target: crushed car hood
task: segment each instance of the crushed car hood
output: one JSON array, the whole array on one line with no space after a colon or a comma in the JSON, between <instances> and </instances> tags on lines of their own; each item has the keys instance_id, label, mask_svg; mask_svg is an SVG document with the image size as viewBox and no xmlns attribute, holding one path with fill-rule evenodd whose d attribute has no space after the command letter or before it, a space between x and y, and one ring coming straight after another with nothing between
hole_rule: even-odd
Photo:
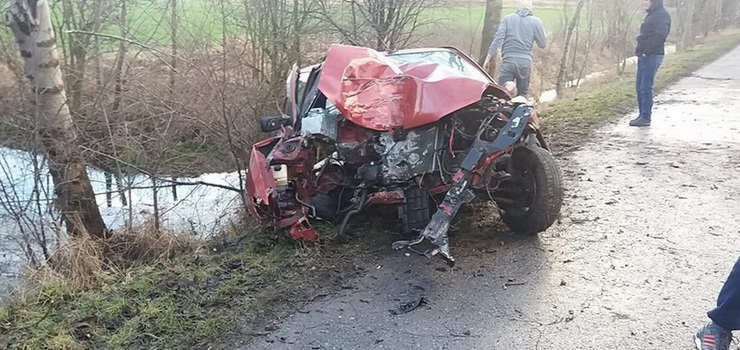
<instances>
[{"instance_id":1,"label":"crushed car hood","mask_svg":"<svg viewBox=\"0 0 740 350\"><path fill-rule=\"evenodd\" d=\"M348 120L363 127L380 131L387 131L399 128L408 129L435 122L447 115L480 100L483 93L493 82L474 78L447 66L436 63L425 62L417 63L400 63L370 48L340 45L332 45L324 62L318 88L339 110Z\"/></svg>"}]
</instances>

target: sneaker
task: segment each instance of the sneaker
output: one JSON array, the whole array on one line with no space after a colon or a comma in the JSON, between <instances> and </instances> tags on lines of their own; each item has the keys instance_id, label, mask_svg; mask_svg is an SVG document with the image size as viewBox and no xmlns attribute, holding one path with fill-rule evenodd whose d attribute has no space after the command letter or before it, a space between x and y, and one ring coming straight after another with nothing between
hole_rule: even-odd
<instances>
[{"instance_id":1,"label":"sneaker","mask_svg":"<svg viewBox=\"0 0 740 350\"><path fill-rule=\"evenodd\" d=\"M731 332L713 323L709 323L697 332L694 336L694 340L697 350L729 350L732 336Z\"/></svg>"},{"instance_id":2,"label":"sneaker","mask_svg":"<svg viewBox=\"0 0 740 350\"><path fill-rule=\"evenodd\" d=\"M632 126L643 127L650 126L650 121L645 119L641 117L637 117L639 118L634 119L629 122L629 125Z\"/></svg>"}]
</instances>

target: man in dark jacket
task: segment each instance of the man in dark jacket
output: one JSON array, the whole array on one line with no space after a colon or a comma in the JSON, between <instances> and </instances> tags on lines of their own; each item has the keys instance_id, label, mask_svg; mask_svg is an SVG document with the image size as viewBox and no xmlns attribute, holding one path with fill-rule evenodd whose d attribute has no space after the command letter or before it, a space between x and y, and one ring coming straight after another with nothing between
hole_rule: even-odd
<instances>
[{"instance_id":1,"label":"man in dark jacket","mask_svg":"<svg viewBox=\"0 0 740 350\"><path fill-rule=\"evenodd\" d=\"M696 348L699 350L729 350L732 338L732 330L740 330L740 259L738 259L724 285L717 299L717 307L709 312L708 316L713 321L701 329L694 337Z\"/></svg>"},{"instance_id":2,"label":"man in dark jacket","mask_svg":"<svg viewBox=\"0 0 740 350\"><path fill-rule=\"evenodd\" d=\"M638 58L638 66L636 80L636 90L638 98L639 116L635 119L630 121L630 126L649 126L651 122L653 101L653 89L655 77L659 68L663 61L665 53L664 46L671 29L671 18L665 8L662 0L645 0L645 5L647 14L641 26L639 35L637 39L636 55Z\"/></svg>"}]
</instances>

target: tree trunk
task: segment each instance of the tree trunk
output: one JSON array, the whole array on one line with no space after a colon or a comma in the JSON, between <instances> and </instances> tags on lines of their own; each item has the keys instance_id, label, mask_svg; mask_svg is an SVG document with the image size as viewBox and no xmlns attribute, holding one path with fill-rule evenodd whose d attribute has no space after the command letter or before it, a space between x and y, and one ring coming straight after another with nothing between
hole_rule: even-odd
<instances>
[{"instance_id":1,"label":"tree trunk","mask_svg":"<svg viewBox=\"0 0 740 350\"><path fill-rule=\"evenodd\" d=\"M503 4L503 0L486 0L486 7L482 32L481 35L481 42L479 54L479 64L483 64L487 54L490 45L494 38L495 34L498 29L501 19L502 10Z\"/></svg>"},{"instance_id":2,"label":"tree trunk","mask_svg":"<svg viewBox=\"0 0 740 350\"><path fill-rule=\"evenodd\" d=\"M582 80L584 76L586 68L589 64L589 59L592 49L594 43L593 38L594 23L595 11L594 0L589 0L589 12L588 16L589 20L587 35L585 52L585 56L582 61L583 63L580 68L578 75L577 75L575 87L579 89Z\"/></svg>"},{"instance_id":3,"label":"tree trunk","mask_svg":"<svg viewBox=\"0 0 740 350\"><path fill-rule=\"evenodd\" d=\"M103 91L102 72L101 56L102 54L100 42L100 38L97 36L93 36L94 59L93 63L94 65L95 83L96 89L99 93ZM100 32L102 27L103 3L105 1L99 0L94 2L93 7L93 17L92 32ZM99 102L102 98L96 98L96 113L99 108Z\"/></svg>"},{"instance_id":4,"label":"tree trunk","mask_svg":"<svg viewBox=\"0 0 740 350\"><path fill-rule=\"evenodd\" d=\"M160 217L158 195L158 187L157 182L155 177L151 177L152 185L153 192L152 190L153 200L153 207L154 225L155 235L159 236L160 230Z\"/></svg>"},{"instance_id":5,"label":"tree trunk","mask_svg":"<svg viewBox=\"0 0 740 350\"><path fill-rule=\"evenodd\" d=\"M177 36L179 23L177 10L178 10L178 0L171 0L171 22L170 26L171 34L171 53L172 55L170 64L169 81L169 86L170 98L174 101L175 86L176 82L177 65L178 61L177 57L178 51L178 38Z\"/></svg>"},{"instance_id":6,"label":"tree trunk","mask_svg":"<svg viewBox=\"0 0 740 350\"><path fill-rule=\"evenodd\" d=\"M724 5L724 0L716 0L715 9L715 16L714 20L713 29L714 31L718 31L721 30Z\"/></svg>"},{"instance_id":7,"label":"tree trunk","mask_svg":"<svg viewBox=\"0 0 740 350\"><path fill-rule=\"evenodd\" d=\"M677 21L674 23L678 23L677 38L677 52L684 52L693 45L694 35L693 20L695 8L695 4L693 0L683 2L677 6Z\"/></svg>"},{"instance_id":8,"label":"tree trunk","mask_svg":"<svg viewBox=\"0 0 740 350\"><path fill-rule=\"evenodd\" d=\"M123 98L123 86L124 82L123 75L123 68L126 57L127 49L127 44L125 40L121 40L119 44L113 75L114 75L114 96L112 110L114 118L119 118L119 120L124 120L119 116ZM122 0L121 3L119 30L120 29L122 38L126 38L128 33L127 18L127 14L128 10L127 5L127 0Z\"/></svg>"},{"instance_id":9,"label":"tree trunk","mask_svg":"<svg viewBox=\"0 0 740 350\"><path fill-rule=\"evenodd\" d=\"M54 31L51 22L48 0L11 0L8 12L9 24L19 45L25 65L24 69L32 85L37 104L35 119L37 126L37 133L43 145L54 184L55 206L62 214L68 233L75 235L87 234L99 238L107 238L109 234L102 219L91 185L78 141L78 137L67 103L59 57L56 47Z\"/></svg>"},{"instance_id":10,"label":"tree trunk","mask_svg":"<svg viewBox=\"0 0 740 350\"><path fill-rule=\"evenodd\" d=\"M724 6L722 10L722 27L723 29L737 23L738 17L738 13L740 1L736 0L727 0L724 2Z\"/></svg>"},{"instance_id":11,"label":"tree trunk","mask_svg":"<svg viewBox=\"0 0 740 350\"><path fill-rule=\"evenodd\" d=\"M581 11L584 5L585 0L580 0L577 5L577 7L569 24L566 35L565 40L563 55L561 59L557 77L556 90L558 96L561 96L563 91L565 79L565 75L567 67L567 63L569 55L573 33L577 24L579 20Z\"/></svg>"}]
</instances>

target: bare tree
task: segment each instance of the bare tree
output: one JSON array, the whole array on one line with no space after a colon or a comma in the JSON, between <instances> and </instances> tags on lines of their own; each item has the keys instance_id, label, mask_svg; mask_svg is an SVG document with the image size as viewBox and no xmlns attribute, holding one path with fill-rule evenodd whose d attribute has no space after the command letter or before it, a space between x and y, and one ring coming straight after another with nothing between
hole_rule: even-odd
<instances>
[{"instance_id":1,"label":"bare tree","mask_svg":"<svg viewBox=\"0 0 740 350\"><path fill-rule=\"evenodd\" d=\"M583 58L582 63L578 72L576 80L576 89L580 86L581 81L583 78L590 61L592 48L595 43L594 36L594 30L595 16L596 6L594 6L594 0L589 0L589 6L588 23L586 39L585 47L583 51L585 53Z\"/></svg>"},{"instance_id":2,"label":"bare tree","mask_svg":"<svg viewBox=\"0 0 740 350\"><path fill-rule=\"evenodd\" d=\"M562 56L558 72L556 86L556 91L559 97L561 96L563 91L565 81L567 66L567 62L571 48L571 43L574 32L579 21L581 12L585 2L585 0L580 0L572 17L569 22L566 33Z\"/></svg>"},{"instance_id":3,"label":"bare tree","mask_svg":"<svg viewBox=\"0 0 740 350\"><path fill-rule=\"evenodd\" d=\"M731 25L736 25L740 24L737 20L740 20L740 0L726 0L722 12L722 23L723 27L727 27Z\"/></svg>"},{"instance_id":4,"label":"bare tree","mask_svg":"<svg viewBox=\"0 0 740 350\"><path fill-rule=\"evenodd\" d=\"M316 0L320 8L319 16L325 22L348 43L355 45L372 46L379 50L392 51L409 45L412 41L416 32L423 26L430 23L423 18L423 12L437 4L438 0L348 0L340 3L330 0Z\"/></svg>"},{"instance_id":5,"label":"bare tree","mask_svg":"<svg viewBox=\"0 0 740 350\"><path fill-rule=\"evenodd\" d=\"M20 53L25 63L24 70L31 83L37 104L35 119L38 125L37 133L43 145L54 184L55 206L62 213L68 232L74 235L89 234L94 237L107 238L109 234L102 219L88 176L86 165L83 159L78 137L67 102L58 53L56 49L55 36L51 21L51 13L47 0L12 0L8 13L9 24L20 47Z\"/></svg>"},{"instance_id":6,"label":"bare tree","mask_svg":"<svg viewBox=\"0 0 740 350\"><path fill-rule=\"evenodd\" d=\"M62 12L62 22L59 29L64 31L58 34L66 50L65 60L67 64L65 68L67 88L69 95L69 103L72 113L76 115L85 115L82 109L83 95L88 68L88 61L93 58L97 75L97 61L99 54L99 42L96 38L85 35L70 34L69 31L78 31L97 32L101 30L107 10L106 6L110 3L110 0L61 0ZM90 52L95 48L98 52Z\"/></svg>"},{"instance_id":7,"label":"bare tree","mask_svg":"<svg viewBox=\"0 0 740 350\"><path fill-rule=\"evenodd\" d=\"M169 86L170 94L173 94L175 91L176 75L178 60L178 27L179 23L178 14L178 0L170 0L171 12L170 34L171 38L171 59L170 63Z\"/></svg>"},{"instance_id":8,"label":"bare tree","mask_svg":"<svg viewBox=\"0 0 740 350\"><path fill-rule=\"evenodd\" d=\"M694 37L695 37L694 30L693 19L695 11L696 1L694 0L674 0L671 4L676 10L675 17L673 23L674 29L673 29L677 46L677 51L684 52L693 45Z\"/></svg>"},{"instance_id":9,"label":"bare tree","mask_svg":"<svg viewBox=\"0 0 740 350\"><path fill-rule=\"evenodd\" d=\"M485 60L489 46L493 40L500 24L502 15L503 1L501 0L486 0L486 5L483 26L481 37L481 42L479 54L479 64L483 64ZM491 71L496 70L492 66Z\"/></svg>"}]
</instances>

